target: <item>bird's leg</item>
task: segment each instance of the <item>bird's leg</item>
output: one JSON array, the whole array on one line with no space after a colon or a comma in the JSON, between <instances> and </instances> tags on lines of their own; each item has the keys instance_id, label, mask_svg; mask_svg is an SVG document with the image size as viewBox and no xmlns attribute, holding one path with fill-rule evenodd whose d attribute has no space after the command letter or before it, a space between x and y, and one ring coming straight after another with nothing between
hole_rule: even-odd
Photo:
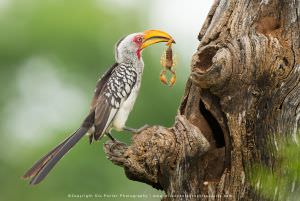
<instances>
[{"instance_id":1,"label":"bird's leg","mask_svg":"<svg viewBox=\"0 0 300 201\"><path fill-rule=\"evenodd\" d=\"M134 133L139 133L144 130L150 127L149 125L145 124L145 125L137 129L128 127L125 126L123 129L123 130L128 131Z\"/></svg>"},{"instance_id":2,"label":"bird's leg","mask_svg":"<svg viewBox=\"0 0 300 201\"><path fill-rule=\"evenodd\" d=\"M160 79L163 84L167 84L167 80L165 74L166 74L166 70L162 70L160 74Z\"/></svg>"},{"instance_id":3,"label":"bird's leg","mask_svg":"<svg viewBox=\"0 0 300 201\"><path fill-rule=\"evenodd\" d=\"M114 137L112 137L112 135L110 131L109 131L105 133L114 143L116 141Z\"/></svg>"}]
</instances>

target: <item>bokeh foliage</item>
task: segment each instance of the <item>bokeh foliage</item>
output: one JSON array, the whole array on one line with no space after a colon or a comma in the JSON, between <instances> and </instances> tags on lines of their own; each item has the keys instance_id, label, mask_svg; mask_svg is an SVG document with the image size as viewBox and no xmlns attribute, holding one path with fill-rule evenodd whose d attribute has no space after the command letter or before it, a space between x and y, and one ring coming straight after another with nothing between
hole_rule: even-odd
<instances>
[{"instance_id":1,"label":"bokeh foliage","mask_svg":"<svg viewBox=\"0 0 300 201\"><path fill-rule=\"evenodd\" d=\"M12 101L20 98L16 88L18 75L27 61L33 58L42 58L53 65L54 70L60 73L59 77L66 83L73 86L82 92L83 99L90 100L97 78L114 62L113 47L117 40L128 33L141 31L146 28L140 19L145 17L135 10L130 8L114 10L106 7L104 2L97 0L77 0L67 1L45 0L9 0L7 4L0 8L0 87L1 93L0 100L1 130L0 153L0 200L42 200L46 201L59 200L73 200L67 197L68 194L132 194L162 194L146 185L128 180L121 168L115 166L108 161L103 153L102 144L107 138L100 142L89 145L87 139L83 139L57 166L40 186L30 187L19 178L30 165L73 131L83 118L88 110L88 105L83 105L80 109L81 115L62 122L73 122L74 128L66 125L54 130L49 129L48 133L39 133L39 140L32 139L27 142L18 137L21 133L11 133L4 128L11 127L18 127L19 122L5 121L6 115L12 113L18 116L18 109L7 110L7 105ZM131 127L139 127L146 123L171 126L183 91L183 83L178 83L171 89L160 84L158 77L160 71L159 56L162 50L162 46L155 46L152 50L144 52L145 71L141 92L128 123ZM123 133L114 133L114 137L130 143L130 135ZM34 123L27 126L39 126L46 115L39 120L33 119ZM36 100L32 99L32 107L34 108ZM119 196L113 200L125 200ZM38 76L33 72L26 72L33 75ZM101 200L112 200L104 198L97 198ZM43 135L49 135L43 140ZM73 100L68 100L71 105ZM44 69L43 64L39 68ZM74 111L79 109L73 107ZM159 200L157 197L152 200ZM38 85L42 83L34 83Z\"/></svg>"},{"instance_id":2,"label":"bokeh foliage","mask_svg":"<svg viewBox=\"0 0 300 201\"><path fill-rule=\"evenodd\" d=\"M276 157L278 157L278 161L273 168L265 166L266 165L256 164L251 170L251 182L253 187L264 197L271 200L284 200L295 201L299 200L300 194L300 160L299 162L300 154L300 149L299 144L300 140L300 136L299 134L291 138L279 140L276 145L277 148L276 153Z\"/></svg>"}]
</instances>

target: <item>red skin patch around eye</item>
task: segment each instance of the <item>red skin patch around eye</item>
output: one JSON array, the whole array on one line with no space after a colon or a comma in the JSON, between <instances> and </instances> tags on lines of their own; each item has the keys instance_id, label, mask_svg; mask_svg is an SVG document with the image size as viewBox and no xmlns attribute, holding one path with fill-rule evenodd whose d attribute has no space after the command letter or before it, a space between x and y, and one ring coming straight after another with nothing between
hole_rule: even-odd
<instances>
[{"instance_id":1,"label":"red skin patch around eye","mask_svg":"<svg viewBox=\"0 0 300 201\"><path fill-rule=\"evenodd\" d=\"M141 55L141 49L140 48L142 44L142 35L138 35L134 37L133 40L134 43L137 44L137 45L139 48L136 52L138 58L140 61Z\"/></svg>"}]
</instances>

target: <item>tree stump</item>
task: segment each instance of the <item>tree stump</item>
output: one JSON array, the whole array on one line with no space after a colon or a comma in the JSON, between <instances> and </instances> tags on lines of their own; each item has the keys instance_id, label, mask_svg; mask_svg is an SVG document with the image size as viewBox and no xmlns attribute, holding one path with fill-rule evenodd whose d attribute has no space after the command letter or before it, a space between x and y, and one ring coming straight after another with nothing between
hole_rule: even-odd
<instances>
[{"instance_id":1,"label":"tree stump","mask_svg":"<svg viewBox=\"0 0 300 201\"><path fill-rule=\"evenodd\" d=\"M191 73L173 127L167 128L160 126L153 126L138 134L133 136L133 143L129 146L122 143L106 142L105 149L108 158L117 165L124 167L126 175L130 179L146 183L158 189L164 190L166 195L162 200L263 200L260 196L251 186L249 182L250 173L249 168L255 164L263 164L276 169L276 155L277 141L283 136L296 136L300 121L300 27L300 0L217 0L212 7L198 37L200 42L197 52L192 57Z\"/></svg>"}]
</instances>

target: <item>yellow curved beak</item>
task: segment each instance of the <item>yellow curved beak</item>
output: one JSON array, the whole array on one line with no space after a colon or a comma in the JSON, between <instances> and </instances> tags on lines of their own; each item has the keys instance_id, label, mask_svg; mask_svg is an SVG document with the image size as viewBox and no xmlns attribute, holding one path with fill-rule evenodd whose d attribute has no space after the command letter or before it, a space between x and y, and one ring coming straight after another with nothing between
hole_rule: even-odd
<instances>
[{"instance_id":1,"label":"yellow curved beak","mask_svg":"<svg viewBox=\"0 0 300 201\"><path fill-rule=\"evenodd\" d=\"M167 44L168 45L172 43L175 43L174 39L167 33L159 30L147 30L143 32L144 36L143 41L143 45L142 43L141 49L143 49L151 45L162 42L166 42Z\"/></svg>"}]
</instances>

